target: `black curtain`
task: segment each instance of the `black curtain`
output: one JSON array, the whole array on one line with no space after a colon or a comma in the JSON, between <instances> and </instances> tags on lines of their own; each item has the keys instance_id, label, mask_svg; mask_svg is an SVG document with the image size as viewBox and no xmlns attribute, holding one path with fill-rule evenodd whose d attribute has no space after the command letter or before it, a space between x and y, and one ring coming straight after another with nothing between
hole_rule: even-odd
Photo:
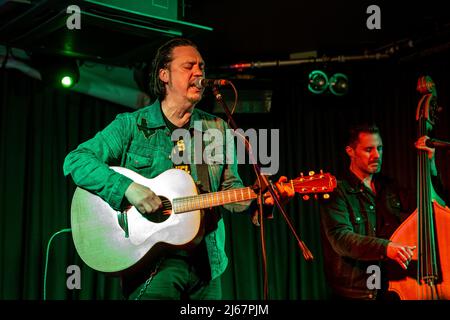
<instances>
[{"instance_id":1,"label":"black curtain","mask_svg":"<svg viewBox=\"0 0 450 320\"><path fill-rule=\"evenodd\" d=\"M70 178L65 178L62 173L62 164L66 154L105 126L119 113L132 110L80 94L51 88L16 71L0 70L1 105L0 186L1 207L0 218L0 299L43 299L46 251L49 239L55 232L70 227L70 202L75 187ZM273 70L269 73L273 83L272 111L268 114L239 114L235 119L242 128L259 128L280 129L279 154L280 167L274 181L282 174L292 179L311 170L329 172L339 177L348 166L343 143L346 128L352 123L366 121L376 122L380 128L385 148L383 172L395 178L406 187L415 188L416 155L413 143L417 137L415 115L419 95L415 90L418 77L427 73L436 82L439 102L443 108L433 136L450 141L449 95L450 83L447 73L449 56L439 60L429 59L433 64L420 62L404 64L386 63L342 65L340 71L328 66L325 72L345 71L350 79L350 92L341 98L330 94L314 95L306 90L308 69L304 67ZM274 218L265 221L268 269L269 295L270 299L327 299L328 288L325 282L319 227L319 210L322 200L304 200L297 195L285 208L296 231L316 258L311 262L306 262L292 234L280 213L275 213ZM49 253L46 286L46 299L121 299L119 281L89 269L78 257L69 233L61 233L55 237ZM263 299L260 234L259 229L251 224L249 215L224 215L227 233L226 247L231 262L222 278L224 299ZM444 185L449 189L450 173L448 152L437 150L437 163ZM81 268L81 289L69 290L66 285L68 275L66 271L71 264ZM254 183L254 176L249 165L241 165L240 172L246 184Z\"/></svg>"},{"instance_id":2,"label":"black curtain","mask_svg":"<svg viewBox=\"0 0 450 320\"><path fill-rule=\"evenodd\" d=\"M117 113L128 111L124 108L80 94L53 89L16 71L1 71L1 182L1 241L0 265L1 271L0 290L2 299L43 299L44 295L45 260L48 241L55 232L65 228L70 228L70 203L75 187L72 181L63 177L62 166L65 155L79 144L92 136L114 118ZM70 232L56 235L49 250L46 289L46 299L99 299L120 298L120 293L117 279L108 279L84 265L74 249ZM81 270L82 290L67 290L66 281L69 276L66 272L69 265L78 265Z\"/></svg>"}]
</instances>

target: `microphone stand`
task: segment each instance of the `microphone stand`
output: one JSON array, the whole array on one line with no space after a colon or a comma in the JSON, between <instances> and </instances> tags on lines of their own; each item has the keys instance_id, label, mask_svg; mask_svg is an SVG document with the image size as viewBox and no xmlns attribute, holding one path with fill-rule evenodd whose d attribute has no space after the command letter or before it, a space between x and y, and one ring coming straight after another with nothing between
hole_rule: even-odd
<instances>
[{"instance_id":1,"label":"microphone stand","mask_svg":"<svg viewBox=\"0 0 450 320\"><path fill-rule=\"evenodd\" d=\"M259 188L254 188L257 193L258 210L261 232L261 243L262 247L264 264L263 263L264 275L264 297L266 301L268 297L266 264L265 255L265 247L263 215L263 194L262 196L263 186L267 187L277 207L282 214L295 238L301 250L305 260L310 261L314 259L312 254L304 242L300 238L297 233L279 200L274 189L274 186L270 180L266 176L261 173L261 169L257 161L252 161L259 184ZM230 127L231 127L235 132L238 128L226 103L218 89L218 85L214 85L212 88L215 99L223 108L227 116ZM250 145L247 139L241 137L243 141L246 150L249 156L253 157L252 151L250 149Z\"/></svg>"}]
</instances>

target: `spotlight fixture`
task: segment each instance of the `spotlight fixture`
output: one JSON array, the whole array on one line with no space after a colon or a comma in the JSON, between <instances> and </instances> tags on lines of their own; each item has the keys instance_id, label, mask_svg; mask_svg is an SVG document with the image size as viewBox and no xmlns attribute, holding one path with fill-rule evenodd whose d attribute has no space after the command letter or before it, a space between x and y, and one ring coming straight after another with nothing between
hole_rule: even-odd
<instances>
[{"instance_id":1,"label":"spotlight fixture","mask_svg":"<svg viewBox=\"0 0 450 320\"><path fill-rule=\"evenodd\" d=\"M63 76L62 80L61 78L61 83L63 87L67 88L71 87L74 83L74 79L69 75L65 75L67 76Z\"/></svg>"},{"instance_id":2,"label":"spotlight fixture","mask_svg":"<svg viewBox=\"0 0 450 320\"><path fill-rule=\"evenodd\" d=\"M79 78L79 71L77 63L75 60L66 60L61 62L58 66L57 64L53 75L51 81L60 87L66 88L70 88L74 86L78 82Z\"/></svg>"},{"instance_id":3,"label":"spotlight fixture","mask_svg":"<svg viewBox=\"0 0 450 320\"><path fill-rule=\"evenodd\" d=\"M324 92L327 89L328 85L328 79L327 75L323 72L319 70L313 70L309 75L309 82L308 87L309 91L310 91L315 94L320 94Z\"/></svg>"},{"instance_id":4,"label":"spotlight fixture","mask_svg":"<svg viewBox=\"0 0 450 320\"><path fill-rule=\"evenodd\" d=\"M339 73L335 73L330 79L329 84L329 88L332 93L337 96L341 96L346 94L348 91L348 78L345 74Z\"/></svg>"},{"instance_id":5,"label":"spotlight fixture","mask_svg":"<svg viewBox=\"0 0 450 320\"><path fill-rule=\"evenodd\" d=\"M47 83L58 88L69 88L75 85L79 80L80 75L78 65L76 60L64 57L56 56L32 55L31 59L33 65L40 73L42 81Z\"/></svg>"}]
</instances>

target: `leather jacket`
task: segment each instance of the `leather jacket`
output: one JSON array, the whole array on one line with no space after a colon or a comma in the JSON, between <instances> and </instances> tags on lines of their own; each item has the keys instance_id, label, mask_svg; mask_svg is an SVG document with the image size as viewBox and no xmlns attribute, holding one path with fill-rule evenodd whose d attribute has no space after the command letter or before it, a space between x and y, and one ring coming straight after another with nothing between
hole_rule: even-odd
<instances>
[{"instance_id":1,"label":"leather jacket","mask_svg":"<svg viewBox=\"0 0 450 320\"><path fill-rule=\"evenodd\" d=\"M386 251L390 236L400 224L403 219L410 212L406 211L408 206L405 199L396 185L391 179L376 174L373 178L376 191L376 195L368 188L354 174L350 173L346 179L338 181L337 188L330 198L321 208L321 230L324 255L324 261L325 275L334 295L341 297L355 299L376 299L378 289L369 289L367 283L368 277L372 274L368 270L369 265L376 265L382 267L381 262L386 259ZM383 276L383 268L380 272Z\"/></svg>"}]
</instances>

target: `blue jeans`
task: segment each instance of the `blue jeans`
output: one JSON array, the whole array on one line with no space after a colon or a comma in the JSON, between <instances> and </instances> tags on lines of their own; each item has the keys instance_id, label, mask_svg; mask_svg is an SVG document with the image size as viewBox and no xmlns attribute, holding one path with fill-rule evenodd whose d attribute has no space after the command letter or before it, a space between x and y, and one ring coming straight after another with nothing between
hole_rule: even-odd
<instances>
[{"instance_id":1,"label":"blue jeans","mask_svg":"<svg viewBox=\"0 0 450 320\"><path fill-rule=\"evenodd\" d=\"M150 300L154 299L165 300L218 300L222 297L220 277L213 280L207 280L201 279L196 268L185 259L181 257L166 257L160 263L151 277L144 283L139 286L129 297L130 300Z\"/></svg>"}]
</instances>

